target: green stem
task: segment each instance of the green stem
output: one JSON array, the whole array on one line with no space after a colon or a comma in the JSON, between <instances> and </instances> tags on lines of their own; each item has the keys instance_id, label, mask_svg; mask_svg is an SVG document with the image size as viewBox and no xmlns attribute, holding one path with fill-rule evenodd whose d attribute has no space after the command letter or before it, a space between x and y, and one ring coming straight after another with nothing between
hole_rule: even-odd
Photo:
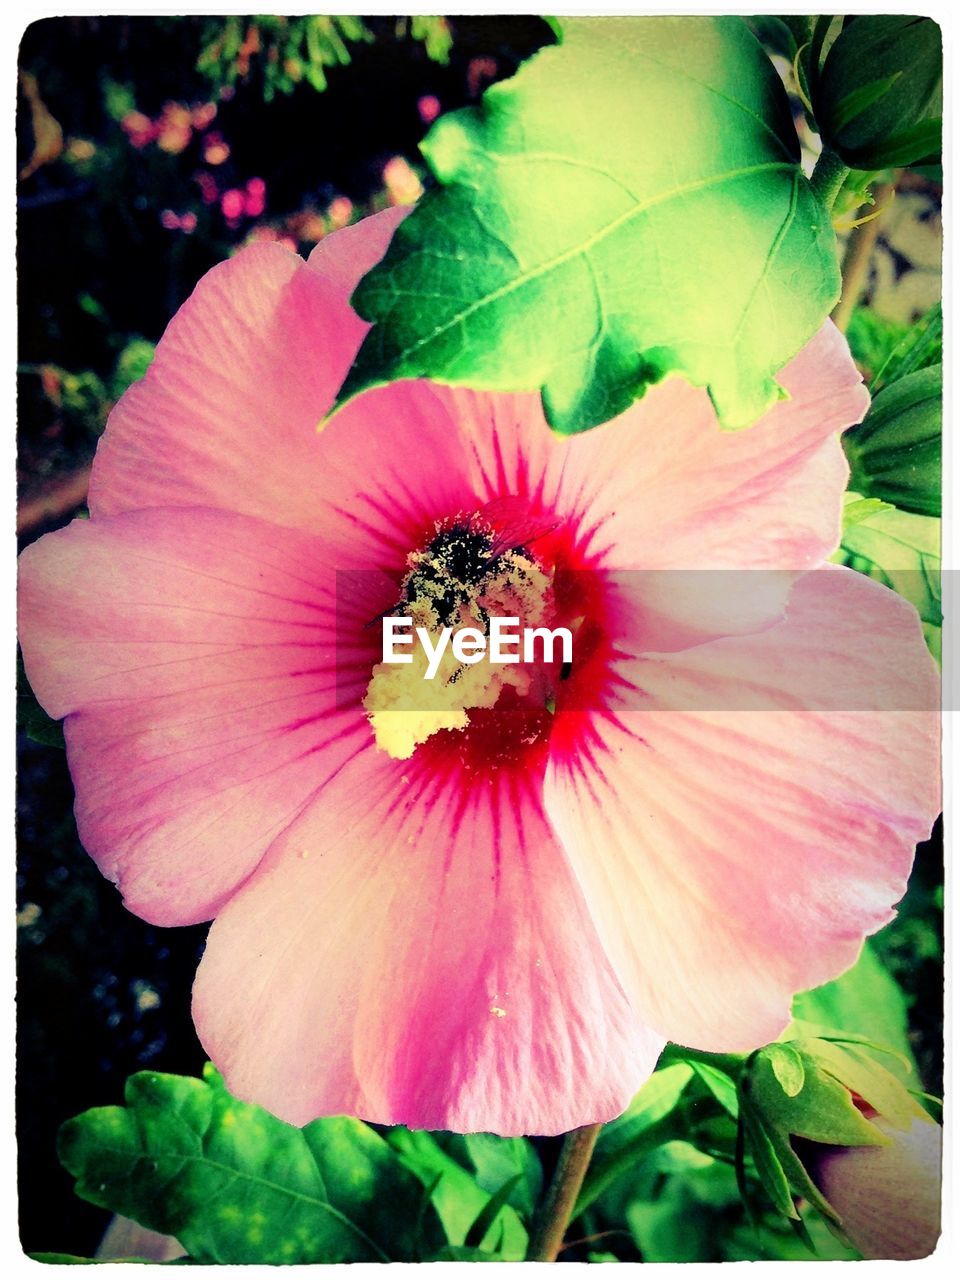
<instances>
[{"instance_id":1,"label":"green stem","mask_svg":"<svg viewBox=\"0 0 960 1280\"><path fill-rule=\"evenodd\" d=\"M877 186L874 190L874 215L860 225L851 229L841 267L842 287L841 296L832 318L839 329L844 332L848 326L854 310L867 285L871 260L879 236L885 221L885 208L895 192L895 181Z\"/></svg>"},{"instance_id":2,"label":"green stem","mask_svg":"<svg viewBox=\"0 0 960 1280\"><path fill-rule=\"evenodd\" d=\"M657 1067L662 1067L679 1062L700 1062L725 1072L735 1080L740 1076L747 1054L713 1053L685 1047L671 1043L665 1046Z\"/></svg>"},{"instance_id":3,"label":"green stem","mask_svg":"<svg viewBox=\"0 0 960 1280\"><path fill-rule=\"evenodd\" d=\"M850 170L830 147L824 146L818 159L810 179L814 193L826 207L828 211L832 210L845 180Z\"/></svg>"},{"instance_id":4,"label":"green stem","mask_svg":"<svg viewBox=\"0 0 960 1280\"><path fill-rule=\"evenodd\" d=\"M569 1131L565 1136L556 1169L549 1187L534 1220L527 1256L527 1260L553 1262L559 1253L601 1128L600 1123Z\"/></svg>"}]
</instances>

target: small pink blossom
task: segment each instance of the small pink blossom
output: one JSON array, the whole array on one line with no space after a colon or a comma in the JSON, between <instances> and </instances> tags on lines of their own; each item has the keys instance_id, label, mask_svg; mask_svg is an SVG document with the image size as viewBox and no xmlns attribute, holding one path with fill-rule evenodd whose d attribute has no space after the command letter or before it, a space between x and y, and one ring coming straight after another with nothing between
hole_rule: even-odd
<instances>
[{"instance_id":1,"label":"small pink blossom","mask_svg":"<svg viewBox=\"0 0 960 1280\"><path fill-rule=\"evenodd\" d=\"M204 136L203 143L203 158L206 163L215 167L225 162L230 157L230 148L219 132L211 131Z\"/></svg>"},{"instance_id":2,"label":"small pink blossom","mask_svg":"<svg viewBox=\"0 0 960 1280\"><path fill-rule=\"evenodd\" d=\"M256 177L250 179L246 184L243 202L243 211L247 217L256 218L264 213L266 202L266 184L262 178Z\"/></svg>"},{"instance_id":3,"label":"small pink blossom","mask_svg":"<svg viewBox=\"0 0 960 1280\"><path fill-rule=\"evenodd\" d=\"M223 193L220 200L221 210L226 220L233 223L238 222L245 212L245 195L240 189L232 188Z\"/></svg>"},{"instance_id":4,"label":"small pink blossom","mask_svg":"<svg viewBox=\"0 0 960 1280\"><path fill-rule=\"evenodd\" d=\"M196 175L196 181L200 189L201 198L204 204L211 205L217 202L219 195L219 187L215 178L211 175L205 172L201 172Z\"/></svg>"},{"instance_id":5,"label":"small pink blossom","mask_svg":"<svg viewBox=\"0 0 960 1280\"><path fill-rule=\"evenodd\" d=\"M192 137L192 122L190 109L182 104L174 102L167 102L157 123L156 141L159 148L171 154L178 154L186 148Z\"/></svg>"},{"instance_id":6,"label":"small pink blossom","mask_svg":"<svg viewBox=\"0 0 960 1280\"><path fill-rule=\"evenodd\" d=\"M317 432L367 329L348 304L358 279L380 258L403 213L395 209L324 238L307 262L274 244L254 244L209 273L170 324L148 373L115 406L92 468L89 518L41 539L21 556L20 621L27 676L48 713L63 718L82 842L132 910L159 926L213 921L193 995L199 1036L233 1092L299 1124L326 1113L442 1130L553 1133L616 1116L653 1069L666 1037L709 1050L746 1050L775 1038L788 1020L792 993L832 978L855 960L864 936L888 921L937 808L937 681L914 610L874 581L822 563L836 546L847 470L836 433L862 417L868 400L843 338L829 322L779 376L789 395L749 432L721 433L706 392L669 378L609 425L566 439L548 431L537 395L492 395L408 380L366 392ZM459 724L390 744L376 619L441 535L494 527L510 511L526 607L577 625L571 669L547 665L453 709ZM727 590L732 574L766 574L763 590ZM808 691L841 689L841 707L808 705Z\"/></svg>"},{"instance_id":7,"label":"small pink blossom","mask_svg":"<svg viewBox=\"0 0 960 1280\"><path fill-rule=\"evenodd\" d=\"M417 106L420 117L423 123L428 124L432 123L440 113L441 109L441 105L439 99L433 95L424 95L418 99Z\"/></svg>"},{"instance_id":8,"label":"small pink blossom","mask_svg":"<svg viewBox=\"0 0 960 1280\"><path fill-rule=\"evenodd\" d=\"M141 149L155 139L157 131L153 121L143 113L138 111L131 111L124 115L120 123L130 142L136 149Z\"/></svg>"},{"instance_id":9,"label":"small pink blossom","mask_svg":"<svg viewBox=\"0 0 960 1280\"><path fill-rule=\"evenodd\" d=\"M179 215L170 209L166 209L161 212L160 221L166 230L178 230L190 234L196 229L197 221L196 214L189 211Z\"/></svg>"},{"instance_id":10,"label":"small pink blossom","mask_svg":"<svg viewBox=\"0 0 960 1280\"><path fill-rule=\"evenodd\" d=\"M191 123L194 130L199 131L205 130L215 119L218 109L216 103L208 102L193 107L191 114Z\"/></svg>"}]
</instances>

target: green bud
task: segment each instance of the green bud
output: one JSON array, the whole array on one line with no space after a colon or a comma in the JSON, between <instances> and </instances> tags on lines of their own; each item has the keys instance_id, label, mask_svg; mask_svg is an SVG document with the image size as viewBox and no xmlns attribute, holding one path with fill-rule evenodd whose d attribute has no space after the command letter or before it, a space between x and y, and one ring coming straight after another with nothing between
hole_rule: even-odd
<instances>
[{"instance_id":1,"label":"green bud","mask_svg":"<svg viewBox=\"0 0 960 1280\"><path fill-rule=\"evenodd\" d=\"M767 1196L780 1214L799 1222L798 1199L806 1200L840 1233L846 1230L843 1204L834 1202L815 1177L823 1151L869 1151L890 1146L898 1134L911 1132L916 1123L929 1124L929 1118L905 1086L857 1042L846 1043L810 1037L777 1042L754 1053L747 1060L739 1081L740 1149L752 1161Z\"/></svg>"},{"instance_id":2,"label":"green bud","mask_svg":"<svg viewBox=\"0 0 960 1280\"><path fill-rule=\"evenodd\" d=\"M942 52L940 28L931 18L899 15L864 15L847 19L815 81L814 112L824 141L851 168L865 170L937 161L941 146L942 81Z\"/></svg>"},{"instance_id":3,"label":"green bud","mask_svg":"<svg viewBox=\"0 0 960 1280\"><path fill-rule=\"evenodd\" d=\"M936 365L912 372L881 390L875 398L863 423L844 434L843 443L851 469L850 488L860 494L892 504L905 511L928 516L939 516L941 512L941 456L942 366Z\"/></svg>"}]
</instances>

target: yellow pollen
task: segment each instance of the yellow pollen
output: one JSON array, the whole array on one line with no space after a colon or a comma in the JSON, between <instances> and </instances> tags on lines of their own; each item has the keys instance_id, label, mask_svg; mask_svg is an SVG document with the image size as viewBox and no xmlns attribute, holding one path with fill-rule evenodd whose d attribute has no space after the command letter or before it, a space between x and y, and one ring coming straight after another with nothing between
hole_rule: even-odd
<instances>
[{"instance_id":1,"label":"yellow pollen","mask_svg":"<svg viewBox=\"0 0 960 1280\"><path fill-rule=\"evenodd\" d=\"M441 730L465 730L472 710L494 707L504 687L513 687L522 697L530 691L532 669L521 664L492 664L486 653L478 663L460 663L448 643L433 679L425 679L429 659L414 634L410 664L376 664L363 703L373 729L378 747L397 759L410 759L416 747ZM522 626L539 627L547 621L552 605L551 580L538 563L521 551L508 551L495 558L491 572L480 575L479 581L466 581L454 576L442 553L428 549L409 556L404 601L394 612L412 619L414 628L423 626L435 644L445 624L455 630L469 626L489 635L489 616L519 617ZM453 615L442 616L444 598L457 601ZM410 598L410 583L419 590L415 598Z\"/></svg>"}]
</instances>

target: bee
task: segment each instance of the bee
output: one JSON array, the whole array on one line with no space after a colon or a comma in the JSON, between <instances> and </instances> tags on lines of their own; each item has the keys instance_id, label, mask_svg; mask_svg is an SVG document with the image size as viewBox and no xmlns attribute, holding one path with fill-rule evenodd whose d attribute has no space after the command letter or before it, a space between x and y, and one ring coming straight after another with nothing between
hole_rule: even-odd
<instances>
[{"instance_id":1,"label":"bee","mask_svg":"<svg viewBox=\"0 0 960 1280\"><path fill-rule=\"evenodd\" d=\"M410 570L403 584L401 600L369 621L368 628L385 617L418 603L429 602L441 626L455 625L463 605L472 603L476 606L485 625L488 621L476 602L487 584L512 567L510 560L556 528L560 522L531 516L525 502L515 497L501 497L490 502L469 517L459 517L446 527L440 527L425 548L409 557Z\"/></svg>"}]
</instances>

